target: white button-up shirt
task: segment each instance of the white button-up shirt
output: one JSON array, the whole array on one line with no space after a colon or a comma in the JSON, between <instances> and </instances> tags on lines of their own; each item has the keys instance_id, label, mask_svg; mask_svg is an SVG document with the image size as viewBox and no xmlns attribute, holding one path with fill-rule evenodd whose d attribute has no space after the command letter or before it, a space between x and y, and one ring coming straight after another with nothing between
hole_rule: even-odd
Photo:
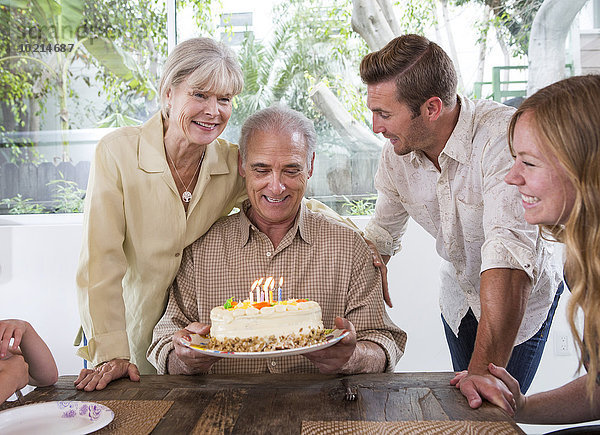
<instances>
[{"instance_id":1,"label":"white button-up shirt","mask_svg":"<svg viewBox=\"0 0 600 435\"><path fill-rule=\"evenodd\" d=\"M440 307L444 317L456 335L462 319L470 307L478 320L481 314L480 295L480 273L490 268L508 268L524 270L532 280L533 284L522 323L516 339L515 346L532 337L544 322L561 276L550 257L550 246L539 236L537 227L526 223L517 187L504 183L504 177L514 163L507 142L507 125L515 109L489 100L472 101L459 96L461 105L458 122L439 158L440 172L422 152L416 151L403 156L396 155L389 141L384 146L374 184L379 192L374 215L365 230L365 237L373 241L383 255L394 255L401 247L400 243L410 216L436 239L436 250L442 259L441 274Z\"/></svg>"}]
</instances>

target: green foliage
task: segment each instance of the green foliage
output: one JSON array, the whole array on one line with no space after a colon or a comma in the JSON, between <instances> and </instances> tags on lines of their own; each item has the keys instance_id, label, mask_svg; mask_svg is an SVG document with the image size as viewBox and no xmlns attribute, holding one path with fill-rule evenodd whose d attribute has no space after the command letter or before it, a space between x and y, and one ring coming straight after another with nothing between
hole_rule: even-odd
<instances>
[{"instance_id":1,"label":"green foliage","mask_svg":"<svg viewBox=\"0 0 600 435\"><path fill-rule=\"evenodd\" d=\"M101 84L108 103L102 114L105 118L114 113L125 113L146 119L155 109L153 103L157 96L156 86L160 76L160 65L167 56L166 7L164 2L156 0L105 0L86 2L85 15L91 35L102 37L93 40L94 44L86 44L86 48L94 55L84 59L99 68L95 78L97 83Z\"/></svg>"},{"instance_id":2,"label":"green foliage","mask_svg":"<svg viewBox=\"0 0 600 435\"><path fill-rule=\"evenodd\" d=\"M5 205L9 208L9 214L38 214L45 213L45 209L41 205L37 204L31 202L33 198L23 198L20 193L16 196L12 198L7 198L0 200L0 204Z\"/></svg>"},{"instance_id":3,"label":"green foliage","mask_svg":"<svg viewBox=\"0 0 600 435\"><path fill-rule=\"evenodd\" d=\"M544 0L455 0L456 6L462 6L471 3L478 3L490 7L493 14L490 22L502 36L512 51L513 56L526 56L528 52L528 47L529 37L533 20L543 1Z\"/></svg>"},{"instance_id":4,"label":"green foliage","mask_svg":"<svg viewBox=\"0 0 600 435\"><path fill-rule=\"evenodd\" d=\"M140 120L133 118L121 113L113 113L97 123L97 127L102 128L114 128L126 126L136 126L142 123Z\"/></svg>"},{"instance_id":5,"label":"green foliage","mask_svg":"<svg viewBox=\"0 0 600 435\"><path fill-rule=\"evenodd\" d=\"M214 12L223 8L223 4L221 0L177 0L177 6L178 12L183 12L187 6L192 6L194 16L194 20L197 27L196 30L198 36L208 36L216 34L216 28L214 24Z\"/></svg>"},{"instance_id":6,"label":"green foliage","mask_svg":"<svg viewBox=\"0 0 600 435\"><path fill-rule=\"evenodd\" d=\"M362 123L365 118L366 108L359 94L361 85L356 73L360 60L368 51L366 44L356 33L352 32L350 22L352 7L351 0L336 1L322 0L293 0L277 4L273 9L276 19L273 36L269 42L257 41L251 33L247 35L238 54L245 80L244 92L234 100L234 110L231 123L239 125L252 113L275 103L282 102L294 109L302 112L315 122L315 127L321 136L335 136L331 125L315 107L309 97L309 91L316 82L323 80L331 84L333 89L352 110L352 114ZM355 84L359 90L354 89Z\"/></svg>"},{"instance_id":7,"label":"green foliage","mask_svg":"<svg viewBox=\"0 0 600 435\"><path fill-rule=\"evenodd\" d=\"M375 202L378 196L370 196L363 199L357 200L352 200L345 196L344 195L345 202L341 207L349 214L347 215L356 216L370 215L374 214L375 208Z\"/></svg>"},{"instance_id":8,"label":"green foliage","mask_svg":"<svg viewBox=\"0 0 600 435\"><path fill-rule=\"evenodd\" d=\"M426 27L436 23L436 16L435 12L436 4L439 0L406 0L402 1L395 1L394 4L395 8L398 12L398 18L402 29L402 33L410 33L423 34Z\"/></svg>"},{"instance_id":9,"label":"green foliage","mask_svg":"<svg viewBox=\"0 0 600 435\"><path fill-rule=\"evenodd\" d=\"M69 180L65 180L63 174L59 172L61 178L48 182L47 185L55 187L55 192L53 196L55 199L55 204L54 213L78 213L83 212L83 207L85 192L86 191L79 188L76 182Z\"/></svg>"},{"instance_id":10,"label":"green foliage","mask_svg":"<svg viewBox=\"0 0 600 435\"><path fill-rule=\"evenodd\" d=\"M96 86L85 72L90 69L72 68L74 61L83 62L89 67L93 65L97 68L96 81L101 83L111 110L147 116L148 103L156 98L155 84L159 75L159 63L166 55L166 11L164 2L157 0L101 0L97 1L63 0L1 0L0 9L2 34L9 37L0 52L0 93L3 101L18 103L11 106L16 124L24 127L24 122L20 113L31 112L30 102L34 98L47 97L51 92L59 97L59 118L62 131L71 128L68 101L77 100L70 83L78 77L90 86ZM40 53L18 51L19 44L35 44L41 41L53 47L59 47L70 44L70 49ZM63 157L68 159L68 144L65 137L63 143L64 148ZM106 118L111 113L103 113Z\"/></svg>"},{"instance_id":11,"label":"green foliage","mask_svg":"<svg viewBox=\"0 0 600 435\"><path fill-rule=\"evenodd\" d=\"M36 165L42 162L42 159L37 148L30 144L14 144L14 143L9 146L10 150L9 161L12 163L19 165L29 163L36 164Z\"/></svg>"}]
</instances>

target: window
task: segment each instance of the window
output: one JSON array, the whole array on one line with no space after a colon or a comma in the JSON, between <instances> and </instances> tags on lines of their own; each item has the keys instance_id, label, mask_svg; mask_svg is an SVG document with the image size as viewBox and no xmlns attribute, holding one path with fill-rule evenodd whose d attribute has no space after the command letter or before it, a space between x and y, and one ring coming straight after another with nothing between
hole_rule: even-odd
<instances>
[{"instance_id":1,"label":"window","mask_svg":"<svg viewBox=\"0 0 600 435\"><path fill-rule=\"evenodd\" d=\"M179 41L196 36L210 36L232 46L246 75L245 92L236 98L233 115L223 137L237 143L240 127L247 116L259 109L280 101L305 114L314 121L320 139L314 174L306 192L343 213L363 214L371 212L376 194L373 181L383 140L370 131L370 114L365 105L366 91L358 76L359 61L370 50L362 36L352 31L352 0L178 0L75 0L49 1L56 7L44 8L49 0L30 0L22 2L3 2L0 8L3 43L0 49L0 119L0 214L80 211L94 144L112 128L142 123L158 110L156 90L167 49ZM460 93L503 100L523 93L526 85L526 44L529 24L542 1L528 2L526 10L518 10L515 2L505 2L522 31L517 35L480 4L471 2L461 6L411 0L392 6L398 19L396 33L418 32L441 44L453 57L461 75ZM589 3L586 18L598 23L599 0ZM582 46L581 65L586 62ZM451 19L442 20L448 13Z\"/></svg>"},{"instance_id":2,"label":"window","mask_svg":"<svg viewBox=\"0 0 600 435\"><path fill-rule=\"evenodd\" d=\"M111 128L140 123L157 110L156 87L161 63L166 56L166 9L164 4L148 0L55 1L31 0L27 2L5 2L0 7L3 42L0 53L1 106L0 157L0 213L80 212L94 144Z\"/></svg>"}]
</instances>

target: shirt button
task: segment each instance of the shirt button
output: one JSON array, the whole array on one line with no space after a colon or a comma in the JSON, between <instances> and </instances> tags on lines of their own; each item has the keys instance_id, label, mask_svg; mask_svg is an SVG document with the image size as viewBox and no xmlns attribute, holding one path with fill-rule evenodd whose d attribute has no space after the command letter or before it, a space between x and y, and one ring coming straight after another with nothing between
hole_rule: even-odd
<instances>
[{"instance_id":1,"label":"shirt button","mask_svg":"<svg viewBox=\"0 0 600 435\"><path fill-rule=\"evenodd\" d=\"M529 268L532 266L529 264L525 264L524 266L525 268Z\"/></svg>"},{"instance_id":2,"label":"shirt button","mask_svg":"<svg viewBox=\"0 0 600 435\"><path fill-rule=\"evenodd\" d=\"M277 362L275 361L271 361L271 366L275 367L277 364Z\"/></svg>"},{"instance_id":3,"label":"shirt button","mask_svg":"<svg viewBox=\"0 0 600 435\"><path fill-rule=\"evenodd\" d=\"M180 255L180 253L176 253L175 256L175 257L179 257Z\"/></svg>"},{"instance_id":4,"label":"shirt button","mask_svg":"<svg viewBox=\"0 0 600 435\"><path fill-rule=\"evenodd\" d=\"M267 252L266 255L268 257L269 257L273 254L271 252Z\"/></svg>"}]
</instances>

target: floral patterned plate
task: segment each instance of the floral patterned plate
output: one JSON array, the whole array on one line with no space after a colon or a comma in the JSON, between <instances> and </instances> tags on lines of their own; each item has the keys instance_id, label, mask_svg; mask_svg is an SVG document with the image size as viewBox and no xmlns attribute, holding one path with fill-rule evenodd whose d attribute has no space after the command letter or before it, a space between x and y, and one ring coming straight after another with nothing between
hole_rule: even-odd
<instances>
[{"instance_id":1,"label":"floral patterned plate","mask_svg":"<svg viewBox=\"0 0 600 435\"><path fill-rule=\"evenodd\" d=\"M114 412L109 408L98 403L77 401L53 401L20 406L0 412L0 433L4 435L29 434L87 434L97 430L109 424L114 419Z\"/></svg>"},{"instance_id":2,"label":"floral patterned plate","mask_svg":"<svg viewBox=\"0 0 600 435\"><path fill-rule=\"evenodd\" d=\"M206 336L195 334L190 334L191 342L181 340L182 344L206 355L227 358L264 358L279 357L307 353L326 348L336 343L348 335L349 331L345 329L336 329L334 330L326 330L327 334L324 341L313 345L297 348L277 350L278 351L250 352L229 352L211 349L207 347L211 340Z\"/></svg>"}]
</instances>

